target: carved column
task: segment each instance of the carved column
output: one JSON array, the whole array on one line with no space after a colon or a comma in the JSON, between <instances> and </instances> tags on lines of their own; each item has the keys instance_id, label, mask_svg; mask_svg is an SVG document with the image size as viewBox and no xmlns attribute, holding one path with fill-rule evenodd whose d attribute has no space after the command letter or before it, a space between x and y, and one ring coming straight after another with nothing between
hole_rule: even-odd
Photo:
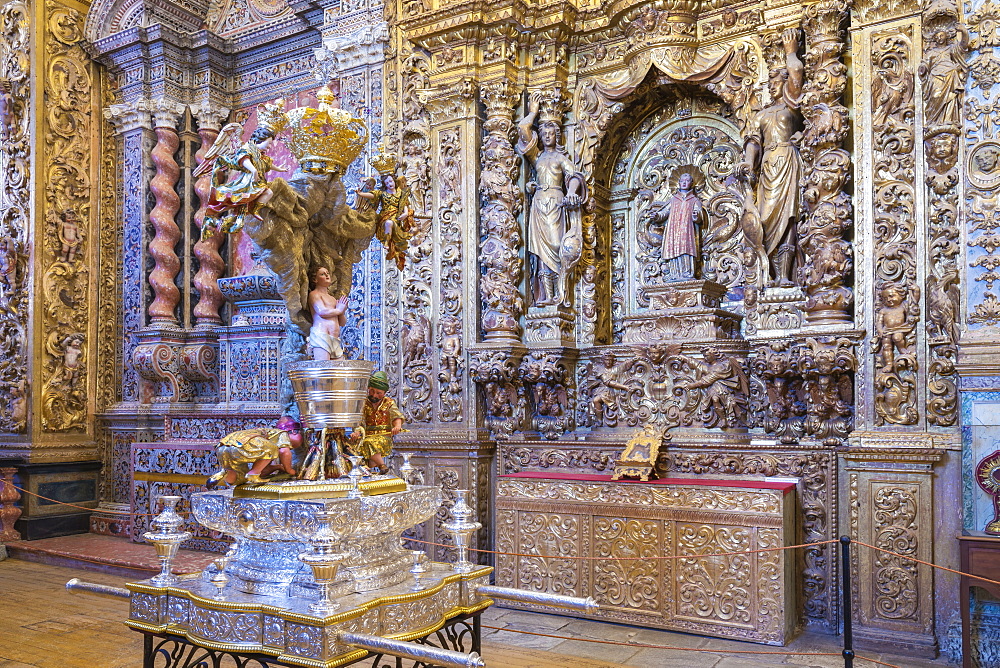
<instances>
[{"instance_id":1,"label":"carved column","mask_svg":"<svg viewBox=\"0 0 1000 668\"><path fill-rule=\"evenodd\" d=\"M199 299L193 310L196 328L211 327L223 324L219 312L224 301L216 281L223 276L226 268L224 259L220 255L219 250L226 237L220 233L206 239L201 238L194 244L193 252L199 263L199 268L193 280L194 286L199 294ZM229 110L210 107L206 105L199 109L193 111L198 122L198 133L201 144L195 156L198 165L203 164L205 154L215 141L222 123L229 114ZM202 227L211 188L211 173L204 175L197 180L194 187L199 199L199 207L195 213L194 221L199 232Z\"/></svg>"},{"instance_id":2,"label":"carved column","mask_svg":"<svg viewBox=\"0 0 1000 668\"><path fill-rule=\"evenodd\" d=\"M480 281L480 294L482 301L482 324L486 341L501 341L520 342L521 328L518 320L524 314L524 300L519 288L522 277L522 261L519 254L522 244L521 233L517 219L523 208L523 196L516 183L519 160L514 151L511 140L513 131L512 112L517 100L514 87L509 81L502 81L480 85L480 95L486 109L486 119L483 126L486 133L481 152L480 194L482 198L480 264L484 271Z\"/></svg>"},{"instance_id":3,"label":"carved column","mask_svg":"<svg viewBox=\"0 0 1000 668\"><path fill-rule=\"evenodd\" d=\"M850 243L843 238L853 225L851 200L845 189L850 173L851 155L841 147L849 128L848 112L841 99L846 85L846 67L841 58L844 47L844 35L841 27L847 18L847 0L820 0L804 9L803 27L807 37L807 48L805 56L806 81L800 107L806 124L802 140L802 151L806 164L806 176L803 194L808 212L806 217L799 225L800 248L805 256L804 266L800 270L798 282L806 293L806 319L809 324L852 323L852 291L846 284L853 268L853 253Z\"/></svg>"},{"instance_id":4,"label":"carved column","mask_svg":"<svg viewBox=\"0 0 1000 668\"><path fill-rule=\"evenodd\" d=\"M180 174L180 168L173 156L180 145L176 127L184 110L184 106L169 100L159 100L154 103L153 113L156 142L151 155L156 172L149 185L155 199L155 206L148 216L155 233L149 245L149 253L155 264L148 280L153 290L154 298L148 309L150 324L154 326L169 326L178 324L176 308L180 298L180 292L174 282L181 267L175 248L181 237L175 217L180 209L180 199L175 190Z\"/></svg>"}]
</instances>

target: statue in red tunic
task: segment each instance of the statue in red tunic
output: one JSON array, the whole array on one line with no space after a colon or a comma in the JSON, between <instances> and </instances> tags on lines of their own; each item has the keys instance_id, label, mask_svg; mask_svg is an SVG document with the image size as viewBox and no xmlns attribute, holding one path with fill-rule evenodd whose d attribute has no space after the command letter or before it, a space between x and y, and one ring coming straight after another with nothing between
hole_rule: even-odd
<instances>
[{"instance_id":1,"label":"statue in red tunic","mask_svg":"<svg viewBox=\"0 0 1000 668\"><path fill-rule=\"evenodd\" d=\"M704 224L704 212L703 205L696 191L693 171L698 168L688 166L676 169L677 179L676 192L665 202L653 202L644 214L643 219L648 227L662 224L661 256L662 274L665 281L677 281L695 278L699 255L698 228Z\"/></svg>"}]
</instances>

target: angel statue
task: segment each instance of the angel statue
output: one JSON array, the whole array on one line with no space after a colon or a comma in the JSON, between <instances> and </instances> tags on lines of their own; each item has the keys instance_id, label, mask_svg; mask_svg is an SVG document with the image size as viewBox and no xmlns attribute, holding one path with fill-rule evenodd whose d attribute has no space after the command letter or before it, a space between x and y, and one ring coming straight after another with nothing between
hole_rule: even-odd
<instances>
[{"instance_id":1,"label":"angel statue","mask_svg":"<svg viewBox=\"0 0 1000 668\"><path fill-rule=\"evenodd\" d=\"M411 202L411 191L404 176L395 174L396 160L384 152L384 146L379 146L378 153L371 161L372 166L380 173L382 189L374 189L375 179L370 177L357 193L358 199L355 205L360 212L374 208L378 211L378 225L375 231L375 237L385 246L388 260L394 262L400 271L404 268L407 249L414 230L414 212Z\"/></svg>"},{"instance_id":2,"label":"angel statue","mask_svg":"<svg viewBox=\"0 0 1000 668\"><path fill-rule=\"evenodd\" d=\"M249 140L240 146L238 142L243 130L240 123L230 123L224 127L202 162L192 173L196 179L212 170L211 189L201 234L202 238L210 238L218 232L234 233L242 229L249 216L261 221L258 211L271 200L273 193L266 179L268 171L288 171L288 167L274 165L272 160L265 152L274 140L275 132L270 127L259 127L253 131ZM277 104L283 106L283 102L279 100Z\"/></svg>"}]
</instances>

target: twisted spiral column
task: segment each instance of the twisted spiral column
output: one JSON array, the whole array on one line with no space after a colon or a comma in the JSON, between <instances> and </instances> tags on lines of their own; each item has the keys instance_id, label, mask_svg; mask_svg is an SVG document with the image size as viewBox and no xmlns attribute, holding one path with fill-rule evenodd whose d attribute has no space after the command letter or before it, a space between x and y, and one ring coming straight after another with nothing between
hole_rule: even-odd
<instances>
[{"instance_id":1,"label":"twisted spiral column","mask_svg":"<svg viewBox=\"0 0 1000 668\"><path fill-rule=\"evenodd\" d=\"M196 327L209 327L223 324L219 311L224 300L216 281L225 274L226 264L219 252L225 235L217 234L208 239L202 238L194 245L193 252L199 264L199 268L193 280L194 287L199 292L199 299L193 310ZM211 187L211 172L199 178L193 186L199 198L199 207L194 216L195 225L200 231L203 225ZM205 155L216 139L220 129L203 124L197 129L201 144L195 156L198 165L203 164Z\"/></svg>"},{"instance_id":2,"label":"twisted spiral column","mask_svg":"<svg viewBox=\"0 0 1000 668\"><path fill-rule=\"evenodd\" d=\"M157 172L150 182L150 187L155 199L155 205L149 216L155 234L149 245L149 253L155 264L148 280L153 289L154 299L148 309L151 325L177 325L176 307L180 299L180 292L174 282L181 266L175 248L181 237L181 232L174 219L180 208L180 199L175 190L180 174L180 168L174 158L179 145L179 140L176 128L177 115L172 113L155 113L155 133L157 141L150 155Z\"/></svg>"}]
</instances>

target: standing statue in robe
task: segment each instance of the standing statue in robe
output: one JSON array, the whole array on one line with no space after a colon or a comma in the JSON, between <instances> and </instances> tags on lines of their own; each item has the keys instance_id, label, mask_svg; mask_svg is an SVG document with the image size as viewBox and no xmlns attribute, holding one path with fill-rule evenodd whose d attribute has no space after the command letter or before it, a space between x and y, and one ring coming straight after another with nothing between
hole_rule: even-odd
<instances>
[{"instance_id":1,"label":"standing statue in robe","mask_svg":"<svg viewBox=\"0 0 1000 668\"><path fill-rule=\"evenodd\" d=\"M744 161L741 171L756 178L755 200L763 237L760 241L769 259L772 285L785 286L795 285L791 279L796 252L796 225L800 210L800 182L803 171L803 163L796 143L800 134L801 116L798 110L804 75L804 67L796 52L798 47L798 29L788 28L782 35L786 66L771 70L768 83L772 104L755 115L749 126L749 134L746 139Z\"/></svg>"},{"instance_id":2,"label":"standing statue in robe","mask_svg":"<svg viewBox=\"0 0 1000 668\"><path fill-rule=\"evenodd\" d=\"M527 183L527 192L532 197L528 221L528 251L538 259L533 277L534 306L543 307L569 303L568 283L572 270L582 254L582 208L588 196L584 175L578 170L559 143L561 137L560 120L561 112L543 109L537 133L533 127L542 105L542 92L536 91L530 95L528 114L519 120L517 151L534 164L535 178Z\"/></svg>"},{"instance_id":3,"label":"standing statue in robe","mask_svg":"<svg viewBox=\"0 0 1000 668\"><path fill-rule=\"evenodd\" d=\"M673 175L676 179L676 190L667 202L653 202L643 215L643 221L649 226L662 224L661 259L664 268L662 274L664 279L668 281L685 280L695 278L700 255L699 228L703 226L705 221L705 214L702 202L696 192L695 174L699 171L697 167L688 165L676 169Z\"/></svg>"}]
</instances>

